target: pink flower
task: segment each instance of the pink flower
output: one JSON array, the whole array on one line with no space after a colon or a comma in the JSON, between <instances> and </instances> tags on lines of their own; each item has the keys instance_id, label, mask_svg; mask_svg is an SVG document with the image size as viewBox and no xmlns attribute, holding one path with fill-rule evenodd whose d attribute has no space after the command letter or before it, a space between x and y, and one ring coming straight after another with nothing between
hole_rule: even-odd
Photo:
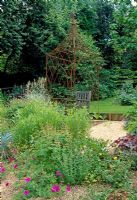
<instances>
[{"instance_id":1,"label":"pink flower","mask_svg":"<svg viewBox=\"0 0 137 200\"><path fill-rule=\"evenodd\" d=\"M66 187L66 192L71 192L71 187L69 186Z\"/></svg>"},{"instance_id":2,"label":"pink flower","mask_svg":"<svg viewBox=\"0 0 137 200\"><path fill-rule=\"evenodd\" d=\"M18 167L18 164L16 164L12 167L15 169L19 168Z\"/></svg>"},{"instance_id":3,"label":"pink flower","mask_svg":"<svg viewBox=\"0 0 137 200\"><path fill-rule=\"evenodd\" d=\"M29 177L27 177L23 180L27 183L29 183L31 180L31 178Z\"/></svg>"},{"instance_id":4,"label":"pink flower","mask_svg":"<svg viewBox=\"0 0 137 200\"><path fill-rule=\"evenodd\" d=\"M8 159L8 160L10 163L14 161L15 159L11 157L9 158Z\"/></svg>"},{"instance_id":5,"label":"pink flower","mask_svg":"<svg viewBox=\"0 0 137 200\"><path fill-rule=\"evenodd\" d=\"M54 192L60 192L60 189L59 185L53 185L51 191Z\"/></svg>"},{"instance_id":6,"label":"pink flower","mask_svg":"<svg viewBox=\"0 0 137 200\"><path fill-rule=\"evenodd\" d=\"M60 171L56 171L56 176L61 176L61 175Z\"/></svg>"},{"instance_id":7,"label":"pink flower","mask_svg":"<svg viewBox=\"0 0 137 200\"><path fill-rule=\"evenodd\" d=\"M0 167L3 167L3 162L0 162Z\"/></svg>"},{"instance_id":8,"label":"pink flower","mask_svg":"<svg viewBox=\"0 0 137 200\"><path fill-rule=\"evenodd\" d=\"M5 182L5 186L8 187L10 185L8 181L6 184Z\"/></svg>"},{"instance_id":9,"label":"pink flower","mask_svg":"<svg viewBox=\"0 0 137 200\"><path fill-rule=\"evenodd\" d=\"M7 170L3 167L0 167L0 172L3 173Z\"/></svg>"},{"instance_id":10,"label":"pink flower","mask_svg":"<svg viewBox=\"0 0 137 200\"><path fill-rule=\"evenodd\" d=\"M24 190L24 192L23 192L25 196L28 196L29 195L29 191L28 190Z\"/></svg>"}]
</instances>

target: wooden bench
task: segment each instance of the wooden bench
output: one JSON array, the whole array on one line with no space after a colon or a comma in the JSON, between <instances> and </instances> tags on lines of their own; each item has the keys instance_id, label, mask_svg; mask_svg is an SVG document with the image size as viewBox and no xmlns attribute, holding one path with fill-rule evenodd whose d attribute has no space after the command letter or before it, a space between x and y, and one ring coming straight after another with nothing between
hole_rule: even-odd
<instances>
[{"instance_id":1,"label":"wooden bench","mask_svg":"<svg viewBox=\"0 0 137 200\"><path fill-rule=\"evenodd\" d=\"M91 91L77 91L76 94L76 103L78 107L80 107L85 106L89 109L91 98Z\"/></svg>"}]
</instances>

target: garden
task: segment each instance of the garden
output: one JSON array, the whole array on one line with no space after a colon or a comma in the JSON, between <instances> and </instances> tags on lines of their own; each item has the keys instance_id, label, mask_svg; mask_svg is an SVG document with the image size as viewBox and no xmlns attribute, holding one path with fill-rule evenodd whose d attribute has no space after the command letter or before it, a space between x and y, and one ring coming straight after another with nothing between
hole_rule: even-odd
<instances>
[{"instance_id":1,"label":"garden","mask_svg":"<svg viewBox=\"0 0 137 200\"><path fill-rule=\"evenodd\" d=\"M129 133L125 136L114 141L111 146L114 150L112 154L107 146L107 141L93 139L89 137L89 131L92 121L86 107L80 108L74 107L65 109L63 105L62 106L56 102L52 102L51 99L43 85L38 83L37 90L33 83L29 83L29 87L27 87L24 96L20 98L13 98L8 100L1 94L0 104L1 146L1 151L2 161L0 165L2 184L6 189L12 187L14 189L9 199L51 199L96 199L137 199L137 181L135 177L137 174L137 118L136 114L137 110L137 104L134 105L134 109L128 113L125 127Z\"/></svg>"},{"instance_id":2,"label":"garden","mask_svg":"<svg viewBox=\"0 0 137 200\"><path fill-rule=\"evenodd\" d=\"M137 200L137 25L137 1L110 0L73 0L49 0L1 0L0 5L0 119L0 199L5 200L121 200Z\"/></svg>"}]
</instances>

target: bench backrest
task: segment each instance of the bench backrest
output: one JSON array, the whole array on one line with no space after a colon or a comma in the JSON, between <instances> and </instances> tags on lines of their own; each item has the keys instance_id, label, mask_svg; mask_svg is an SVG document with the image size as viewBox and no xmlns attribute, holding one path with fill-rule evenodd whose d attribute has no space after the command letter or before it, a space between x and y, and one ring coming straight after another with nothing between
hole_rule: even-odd
<instances>
[{"instance_id":1,"label":"bench backrest","mask_svg":"<svg viewBox=\"0 0 137 200\"><path fill-rule=\"evenodd\" d=\"M90 103L91 99L91 91L77 91L76 94L76 103L79 107L83 106L87 106L89 108Z\"/></svg>"}]
</instances>

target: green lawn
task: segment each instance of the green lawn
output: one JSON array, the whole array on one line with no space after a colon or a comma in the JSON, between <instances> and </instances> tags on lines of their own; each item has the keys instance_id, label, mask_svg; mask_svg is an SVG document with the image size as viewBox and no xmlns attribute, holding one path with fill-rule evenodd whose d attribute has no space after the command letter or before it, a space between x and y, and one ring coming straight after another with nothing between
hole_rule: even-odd
<instances>
[{"instance_id":1,"label":"green lawn","mask_svg":"<svg viewBox=\"0 0 137 200\"><path fill-rule=\"evenodd\" d=\"M90 107L90 112L92 113L94 112L99 113L97 112L102 113L120 113L125 114L133 107L131 106L122 106L116 102L115 98L106 98L108 99L97 101L92 101Z\"/></svg>"}]
</instances>

